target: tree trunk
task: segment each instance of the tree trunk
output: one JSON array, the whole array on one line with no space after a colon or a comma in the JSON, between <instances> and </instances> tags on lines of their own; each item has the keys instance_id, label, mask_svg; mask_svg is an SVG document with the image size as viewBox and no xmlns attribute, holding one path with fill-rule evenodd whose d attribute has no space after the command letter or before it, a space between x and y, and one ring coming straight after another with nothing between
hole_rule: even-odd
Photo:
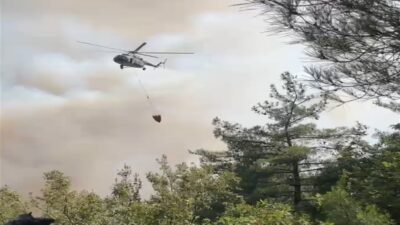
<instances>
[{"instance_id":1,"label":"tree trunk","mask_svg":"<svg viewBox=\"0 0 400 225\"><path fill-rule=\"evenodd\" d=\"M298 161L296 161L292 163L293 169L293 173L292 171L293 178L294 194L293 199L294 207L296 207L301 201L301 185L299 169Z\"/></svg>"},{"instance_id":2,"label":"tree trunk","mask_svg":"<svg viewBox=\"0 0 400 225\"><path fill-rule=\"evenodd\" d=\"M298 161L294 161L292 164L292 170L293 182L294 192L293 199L294 207L295 209L300 202L301 200L301 183L299 169L299 163ZM292 147L292 143L288 130L288 124L286 124L285 127L285 131L286 141L288 145L288 147Z\"/></svg>"}]
</instances>

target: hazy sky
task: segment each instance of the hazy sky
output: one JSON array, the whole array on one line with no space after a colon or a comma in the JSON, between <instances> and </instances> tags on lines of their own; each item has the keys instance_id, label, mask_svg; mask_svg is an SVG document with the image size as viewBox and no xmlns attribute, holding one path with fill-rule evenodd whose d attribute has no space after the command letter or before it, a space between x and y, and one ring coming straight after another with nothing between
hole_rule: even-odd
<instances>
[{"instance_id":1,"label":"hazy sky","mask_svg":"<svg viewBox=\"0 0 400 225\"><path fill-rule=\"evenodd\" d=\"M188 151L203 148L213 150L224 150L225 146L213 137L211 121L215 116L247 125L262 124L267 120L252 113L250 107L267 97L269 84L279 83L279 74L285 71L300 75L304 74L302 69L307 60L302 46L288 45L288 39L263 33L268 28L261 17L257 17L257 12L240 12L238 8L229 6L240 1L224 0L115 0L78 1L64 0L2 0L1 41L1 162L0 181L23 193L38 189L42 183L42 173L57 168L72 177L75 188L93 190L102 194L108 194L117 170L126 162L141 174L157 168L156 159L165 153L172 163L194 160ZM170 56L165 69L143 71L132 69L121 70L112 60L115 54L76 43L77 39L125 49L134 49L145 40L148 44L144 50L171 51L195 51L195 56ZM357 103L326 112L318 123L324 127L354 124L357 119L373 128L385 129L395 122L395 114L367 103ZM163 115L163 122L158 124L151 119L152 112L138 83L138 76L147 89L157 109ZM148 59L156 64L157 59Z\"/></svg>"}]
</instances>

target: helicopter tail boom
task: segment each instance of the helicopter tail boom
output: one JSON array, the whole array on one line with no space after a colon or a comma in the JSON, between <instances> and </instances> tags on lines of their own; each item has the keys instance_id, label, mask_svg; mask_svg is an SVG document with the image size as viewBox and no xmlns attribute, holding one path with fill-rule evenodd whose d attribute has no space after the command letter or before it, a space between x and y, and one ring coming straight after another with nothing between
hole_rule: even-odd
<instances>
[{"instance_id":1,"label":"helicopter tail boom","mask_svg":"<svg viewBox=\"0 0 400 225\"><path fill-rule=\"evenodd\" d=\"M166 58L163 62L159 62L156 66L156 68L157 68L162 65L166 65L165 64L167 60Z\"/></svg>"}]
</instances>

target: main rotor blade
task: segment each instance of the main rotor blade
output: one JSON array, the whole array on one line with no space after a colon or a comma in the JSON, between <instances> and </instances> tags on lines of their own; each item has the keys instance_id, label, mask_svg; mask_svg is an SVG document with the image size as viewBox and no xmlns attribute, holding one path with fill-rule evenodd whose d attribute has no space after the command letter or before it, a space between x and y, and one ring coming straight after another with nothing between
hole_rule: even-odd
<instances>
[{"instance_id":1,"label":"main rotor blade","mask_svg":"<svg viewBox=\"0 0 400 225\"><path fill-rule=\"evenodd\" d=\"M121 54L121 51L112 50L104 49L98 49L93 51L95 51L95 52L99 51L100 52L105 52L112 53Z\"/></svg>"},{"instance_id":2,"label":"main rotor blade","mask_svg":"<svg viewBox=\"0 0 400 225\"><path fill-rule=\"evenodd\" d=\"M93 46L98 47L104 48L106 49L115 50L121 52L128 53L128 51L120 49L110 47L97 44L87 42L77 41L79 43Z\"/></svg>"},{"instance_id":3,"label":"main rotor blade","mask_svg":"<svg viewBox=\"0 0 400 225\"><path fill-rule=\"evenodd\" d=\"M148 43L144 42L142 44L133 51L132 50L133 53L137 52L147 44Z\"/></svg>"},{"instance_id":4,"label":"main rotor blade","mask_svg":"<svg viewBox=\"0 0 400 225\"><path fill-rule=\"evenodd\" d=\"M145 56L155 58L159 58L159 57L146 54L135 52L135 53L132 54L136 54Z\"/></svg>"},{"instance_id":5,"label":"main rotor blade","mask_svg":"<svg viewBox=\"0 0 400 225\"><path fill-rule=\"evenodd\" d=\"M194 52L141 52L139 53L154 54L194 54Z\"/></svg>"}]
</instances>

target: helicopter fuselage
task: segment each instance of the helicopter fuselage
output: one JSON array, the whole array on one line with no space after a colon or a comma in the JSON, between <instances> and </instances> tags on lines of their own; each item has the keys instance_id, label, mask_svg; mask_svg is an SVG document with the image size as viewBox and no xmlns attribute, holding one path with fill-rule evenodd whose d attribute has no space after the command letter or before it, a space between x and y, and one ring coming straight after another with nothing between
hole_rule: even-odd
<instances>
[{"instance_id":1,"label":"helicopter fuselage","mask_svg":"<svg viewBox=\"0 0 400 225\"><path fill-rule=\"evenodd\" d=\"M121 69L124 67L128 67L141 68L145 69L145 67L144 66L148 64L148 63L141 58L136 56L132 54L121 54L116 56L112 59L117 63L120 64Z\"/></svg>"}]
</instances>

